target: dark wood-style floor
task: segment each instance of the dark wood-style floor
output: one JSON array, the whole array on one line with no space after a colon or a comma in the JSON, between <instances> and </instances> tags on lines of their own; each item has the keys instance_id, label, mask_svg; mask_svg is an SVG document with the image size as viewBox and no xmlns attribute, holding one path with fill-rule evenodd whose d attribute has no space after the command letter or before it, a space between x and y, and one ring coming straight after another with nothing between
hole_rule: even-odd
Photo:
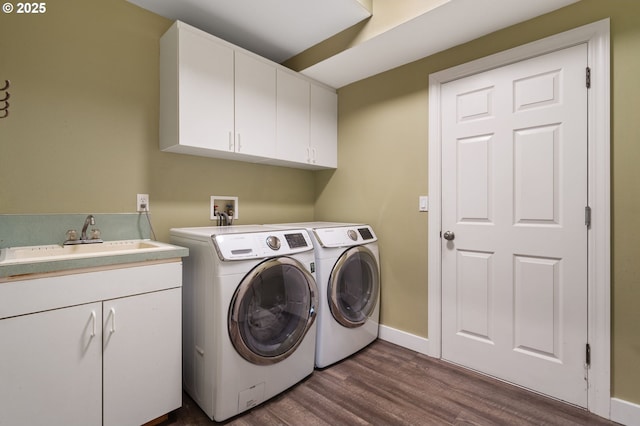
<instances>
[{"instance_id":1,"label":"dark wood-style floor","mask_svg":"<svg viewBox=\"0 0 640 426\"><path fill-rule=\"evenodd\" d=\"M317 370L309 377L289 390L253 409L222 424L242 426L294 425L299 426L326 425L485 425L611 425L616 424L577 408L521 389L439 360L428 357L384 341L378 340L355 355L323 370ZM189 396L184 394L183 407L173 412L163 425L209 425L213 423Z\"/></svg>"}]
</instances>

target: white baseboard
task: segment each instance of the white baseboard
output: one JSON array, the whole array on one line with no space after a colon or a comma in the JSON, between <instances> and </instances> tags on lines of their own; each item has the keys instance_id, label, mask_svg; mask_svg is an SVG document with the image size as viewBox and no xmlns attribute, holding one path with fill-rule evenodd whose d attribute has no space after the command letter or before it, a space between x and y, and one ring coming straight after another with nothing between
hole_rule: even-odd
<instances>
[{"instance_id":1,"label":"white baseboard","mask_svg":"<svg viewBox=\"0 0 640 426\"><path fill-rule=\"evenodd\" d=\"M426 355L430 355L429 348L429 339L415 335L383 325L379 325L379 338L389 342Z\"/></svg>"},{"instance_id":2,"label":"white baseboard","mask_svg":"<svg viewBox=\"0 0 640 426\"><path fill-rule=\"evenodd\" d=\"M610 414L611 420L628 426L640 426L640 405L616 398L611 398Z\"/></svg>"}]
</instances>

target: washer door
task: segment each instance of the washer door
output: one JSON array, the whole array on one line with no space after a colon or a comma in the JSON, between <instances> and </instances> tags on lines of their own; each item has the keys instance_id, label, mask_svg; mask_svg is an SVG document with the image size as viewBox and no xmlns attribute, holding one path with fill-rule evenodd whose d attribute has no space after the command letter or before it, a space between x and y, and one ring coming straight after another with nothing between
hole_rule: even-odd
<instances>
[{"instance_id":1,"label":"washer door","mask_svg":"<svg viewBox=\"0 0 640 426\"><path fill-rule=\"evenodd\" d=\"M232 299L229 311L228 324L229 334L234 347L241 356L254 364L265 365L276 363L286 358L294 352L315 320L317 303L317 289L315 280L300 262L287 256L265 260L243 278Z\"/></svg>"},{"instance_id":2,"label":"washer door","mask_svg":"<svg viewBox=\"0 0 640 426\"><path fill-rule=\"evenodd\" d=\"M374 311L379 297L379 272L377 262L372 252L364 246L355 246L344 252L335 264L329 279L328 291L327 295L331 312L336 321L346 327L352 328L362 326Z\"/></svg>"}]
</instances>

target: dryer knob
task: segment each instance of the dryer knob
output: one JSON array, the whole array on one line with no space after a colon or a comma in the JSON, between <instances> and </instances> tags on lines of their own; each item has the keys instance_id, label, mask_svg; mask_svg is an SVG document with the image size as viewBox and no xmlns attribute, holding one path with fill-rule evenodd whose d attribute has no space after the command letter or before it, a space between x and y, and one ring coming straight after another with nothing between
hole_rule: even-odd
<instances>
[{"instance_id":1,"label":"dryer knob","mask_svg":"<svg viewBox=\"0 0 640 426\"><path fill-rule=\"evenodd\" d=\"M275 236L268 236L266 240L267 245L273 250L279 250L281 246L281 243L279 238Z\"/></svg>"},{"instance_id":2,"label":"dryer knob","mask_svg":"<svg viewBox=\"0 0 640 426\"><path fill-rule=\"evenodd\" d=\"M351 229L347 232L348 237L354 241L357 241L357 235L356 231L355 231Z\"/></svg>"}]
</instances>

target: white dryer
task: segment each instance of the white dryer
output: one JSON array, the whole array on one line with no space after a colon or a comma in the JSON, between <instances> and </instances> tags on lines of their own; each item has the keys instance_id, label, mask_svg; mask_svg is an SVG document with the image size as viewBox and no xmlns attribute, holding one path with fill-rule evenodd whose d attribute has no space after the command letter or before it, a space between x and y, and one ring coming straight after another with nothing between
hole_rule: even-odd
<instances>
[{"instance_id":1,"label":"white dryer","mask_svg":"<svg viewBox=\"0 0 640 426\"><path fill-rule=\"evenodd\" d=\"M261 226L238 226L170 229L171 241L189 248L190 254L183 262L183 387L212 420L221 421L236 415L278 394L300 381L313 372L316 330L317 289L313 270L315 260L312 241L304 229L267 229Z\"/></svg>"},{"instance_id":2,"label":"white dryer","mask_svg":"<svg viewBox=\"0 0 640 426\"><path fill-rule=\"evenodd\" d=\"M365 347L377 338L379 325L380 278L379 255L377 238L371 226L364 224L356 224L325 222L307 222L272 225L267 225L288 228L307 228L314 245L316 261L316 279L319 291L318 322L315 365L319 368L324 368L347 357Z\"/></svg>"}]
</instances>

